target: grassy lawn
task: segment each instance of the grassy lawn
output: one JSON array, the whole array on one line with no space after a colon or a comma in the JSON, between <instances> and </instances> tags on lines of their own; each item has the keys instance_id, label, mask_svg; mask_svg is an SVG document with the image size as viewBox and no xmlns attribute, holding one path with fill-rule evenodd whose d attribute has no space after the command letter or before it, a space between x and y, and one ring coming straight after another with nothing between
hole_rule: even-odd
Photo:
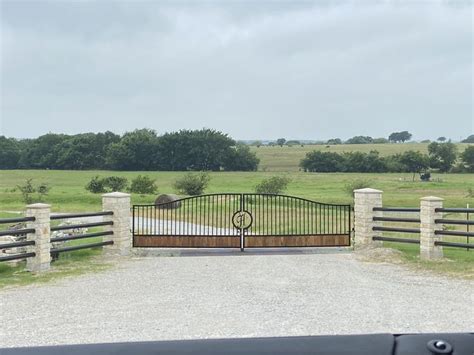
<instances>
[{"instance_id":1,"label":"grassy lawn","mask_svg":"<svg viewBox=\"0 0 474 355\"><path fill-rule=\"evenodd\" d=\"M474 198L468 196L468 188L474 188L474 174L432 174L433 181L428 183L413 181L411 174L358 174L336 173L328 174L304 173L292 168L290 163L297 164L298 159L285 153L290 152L304 155L305 151L325 148L320 146L305 146L304 148L294 147L262 147L258 149L263 161L268 158L261 155L266 152L279 155L279 159L271 159L274 169L287 170L279 173L270 171L248 172L226 172L210 173L211 181L206 193L237 192L253 192L255 185L265 178L276 175L287 175L291 180L286 194L326 203L352 204L352 196L345 190L345 186L358 179L369 180L371 186L384 191L384 206L418 207L420 197L432 195L444 198L446 207L465 207L468 203L474 207ZM101 211L101 195L87 192L84 187L93 176L123 176L130 180L140 174L149 176L156 180L160 193L174 193L172 186L177 178L183 176L184 172L133 172L87 171L19 170L0 171L0 218L9 218L21 215L25 205L19 192L11 191L15 186L28 178L32 178L35 183L46 182L52 187L44 202L51 204L53 212L62 212ZM101 249L77 251L63 254L60 259L54 263L52 272L42 275L32 275L24 270L24 264L13 268L0 262L0 286L46 281L59 277L103 269L107 266L96 257ZM474 251L468 252L461 249L445 248L446 259L439 262L420 262L418 256L418 246L407 244L385 243L389 247L401 250L407 262L414 263L422 268L462 275L474 274ZM376 145L385 154L394 153L388 149L413 149L414 144L398 145ZM152 195L141 196L133 194L132 203L152 204L156 196ZM345 145L330 147L342 151ZM356 146L361 149L370 149L369 145ZM82 240L77 242L94 242L91 240ZM281 169L276 166L283 163Z\"/></svg>"},{"instance_id":2,"label":"grassy lawn","mask_svg":"<svg viewBox=\"0 0 474 355\"><path fill-rule=\"evenodd\" d=\"M287 146L280 147L278 146L262 146L258 148L252 145L251 150L255 152L260 159L260 163L259 170L264 171L299 171L299 161L308 153L315 150L322 151L327 151L340 153L353 151L368 152L372 150L376 150L380 152L381 156L391 155L404 152L410 150L420 151L427 154L428 143L407 143L403 144L370 144L332 145L328 147L325 145L304 145L303 147L296 145L291 147ZM457 143L459 153L462 152L469 144Z\"/></svg>"},{"instance_id":3,"label":"grassy lawn","mask_svg":"<svg viewBox=\"0 0 474 355\"><path fill-rule=\"evenodd\" d=\"M60 278L105 270L110 267L110 263L106 262L102 256L102 252L101 248L94 248L75 251L71 252L61 253L58 260L54 261L49 272L38 274L34 274L26 271L26 261L21 261L15 266L9 263L0 263L0 288L11 286L27 285L27 284L48 282ZM73 245L98 242L101 241L101 238L89 238L84 240L70 241L64 245Z\"/></svg>"},{"instance_id":4,"label":"grassy lawn","mask_svg":"<svg viewBox=\"0 0 474 355\"><path fill-rule=\"evenodd\" d=\"M326 174L295 172L274 173L270 172L210 172L211 180L207 193L233 192L253 192L255 185L265 178L276 175L287 175L291 180L286 193L292 195L328 203L352 203L352 198L345 190L346 185L358 179L369 180L371 186L384 191L384 204L388 206L418 206L420 197L432 195L444 198L446 206L455 207L465 207L468 202L474 205L474 198L467 196L469 187L474 188L474 174L433 174L433 181L428 183L418 182L412 182L411 174L396 173L392 174L331 173ZM0 211L20 211L25 208L20 193L11 191L16 185L28 178L33 178L34 182L47 182L51 187L51 191L44 201L51 204L53 211L69 212L82 211L97 211L101 209L101 195L87 192L84 187L89 180L95 175L104 176L116 175L125 177L130 180L140 174L149 176L156 180L160 193L174 193L172 186L175 180L186 173L180 172L122 172L100 171L64 171L42 170L13 170L9 171L0 171ZM155 195L132 195L132 203L153 203Z\"/></svg>"},{"instance_id":5,"label":"grassy lawn","mask_svg":"<svg viewBox=\"0 0 474 355\"><path fill-rule=\"evenodd\" d=\"M470 279L474 279L474 250L467 251L463 249L447 247L443 247L444 258L442 260L430 261L422 261L419 257L419 245L405 244L388 242L384 242L384 247L392 248L401 251L402 253L403 260L409 264L409 265L421 270L430 270L438 273ZM466 243L465 238L449 238L450 241L457 242L461 242Z\"/></svg>"}]
</instances>

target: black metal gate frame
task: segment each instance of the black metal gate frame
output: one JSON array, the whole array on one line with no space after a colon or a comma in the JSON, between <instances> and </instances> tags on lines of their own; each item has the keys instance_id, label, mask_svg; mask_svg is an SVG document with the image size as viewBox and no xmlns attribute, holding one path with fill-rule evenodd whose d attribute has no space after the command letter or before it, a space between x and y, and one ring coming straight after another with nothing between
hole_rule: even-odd
<instances>
[{"instance_id":1,"label":"black metal gate frame","mask_svg":"<svg viewBox=\"0 0 474 355\"><path fill-rule=\"evenodd\" d=\"M261 237L267 236L272 237L346 235L350 238L351 228L351 205L322 203L298 197L285 195L246 193L217 193L188 197L173 201L155 205L133 205L132 236L163 236L240 237L240 249L244 250L246 237L256 236Z\"/></svg>"}]
</instances>

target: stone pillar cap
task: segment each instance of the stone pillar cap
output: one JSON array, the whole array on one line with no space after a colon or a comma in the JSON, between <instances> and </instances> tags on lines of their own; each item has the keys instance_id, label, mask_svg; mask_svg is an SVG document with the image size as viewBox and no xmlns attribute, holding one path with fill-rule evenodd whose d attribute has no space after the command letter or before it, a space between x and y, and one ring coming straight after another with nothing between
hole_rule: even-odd
<instances>
[{"instance_id":1,"label":"stone pillar cap","mask_svg":"<svg viewBox=\"0 0 474 355\"><path fill-rule=\"evenodd\" d=\"M361 189L357 189L353 191L356 193L373 194L379 194L383 192L383 191L375 189L369 188L365 188Z\"/></svg>"},{"instance_id":2,"label":"stone pillar cap","mask_svg":"<svg viewBox=\"0 0 474 355\"><path fill-rule=\"evenodd\" d=\"M33 203L35 204L30 204L26 206L29 209L40 209L51 208L51 205L42 203Z\"/></svg>"},{"instance_id":3,"label":"stone pillar cap","mask_svg":"<svg viewBox=\"0 0 474 355\"><path fill-rule=\"evenodd\" d=\"M422 201L444 201L444 199L439 197L433 196L426 196L428 197L423 197L419 199Z\"/></svg>"},{"instance_id":4,"label":"stone pillar cap","mask_svg":"<svg viewBox=\"0 0 474 355\"><path fill-rule=\"evenodd\" d=\"M102 194L102 197L122 198L126 198L131 196L130 194L121 192L110 192L112 193L108 193Z\"/></svg>"}]
</instances>

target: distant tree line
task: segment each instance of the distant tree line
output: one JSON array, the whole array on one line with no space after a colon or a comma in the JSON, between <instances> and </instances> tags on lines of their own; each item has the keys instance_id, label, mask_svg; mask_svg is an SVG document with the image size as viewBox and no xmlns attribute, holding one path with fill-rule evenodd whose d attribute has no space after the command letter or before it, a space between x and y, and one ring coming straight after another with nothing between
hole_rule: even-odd
<instances>
[{"instance_id":1,"label":"distant tree line","mask_svg":"<svg viewBox=\"0 0 474 355\"><path fill-rule=\"evenodd\" d=\"M17 139L0 136L0 169L51 169L80 170L105 169L114 170L201 171L256 171L260 161L247 145L238 144L226 134L211 129L191 130L183 130L158 136L155 131L148 129L141 129L126 133L121 136L111 132L70 135L48 133L35 139Z\"/></svg>"},{"instance_id":2,"label":"distant tree line","mask_svg":"<svg viewBox=\"0 0 474 355\"><path fill-rule=\"evenodd\" d=\"M386 138L382 137L376 138L360 135L352 137L346 140L342 140L341 138L332 138L326 141L311 141L287 140L284 138L279 138L275 141L271 141L265 144L269 146L279 146L281 147L286 146L291 147L295 145L300 145L302 146L306 144L321 145L330 145L353 144L377 144L400 143L404 143L410 141L412 137L411 133L407 131L403 131L399 132L393 132ZM258 147L264 145L260 139L252 142L246 143ZM463 143L474 143L474 135L471 135L461 142ZM442 143L448 141L447 137L441 136L435 140ZM420 143L431 143L431 140L427 139L420 141Z\"/></svg>"},{"instance_id":3,"label":"distant tree line","mask_svg":"<svg viewBox=\"0 0 474 355\"><path fill-rule=\"evenodd\" d=\"M474 172L474 146L469 146L459 156L456 145L450 142L445 143L431 142L428 147L428 154L424 154L418 151L409 150L403 153L382 157L377 150L373 150L368 153L360 152L346 152L342 153L315 151L307 153L305 158L301 160L300 166L304 171L313 172L351 172L374 173L397 172L406 172L424 174L432 169L442 172ZM456 166L456 164L459 157L459 162Z\"/></svg>"}]
</instances>

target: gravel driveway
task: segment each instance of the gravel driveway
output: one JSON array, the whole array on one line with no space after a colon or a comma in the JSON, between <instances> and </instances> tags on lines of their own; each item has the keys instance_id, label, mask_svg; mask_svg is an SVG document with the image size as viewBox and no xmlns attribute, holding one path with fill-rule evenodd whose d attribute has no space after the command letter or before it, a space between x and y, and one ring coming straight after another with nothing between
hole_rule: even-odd
<instances>
[{"instance_id":1,"label":"gravel driveway","mask_svg":"<svg viewBox=\"0 0 474 355\"><path fill-rule=\"evenodd\" d=\"M321 249L312 254L267 254L247 252L243 255L197 256L133 258L125 259L108 271L61 280L54 283L10 289L0 291L1 307L0 347L55 344L130 341L200 338L276 336L393 332L445 332L474 331L474 282L416 273L401 266L360 262L352 253Z\"/></svg>"}]
</instances>

